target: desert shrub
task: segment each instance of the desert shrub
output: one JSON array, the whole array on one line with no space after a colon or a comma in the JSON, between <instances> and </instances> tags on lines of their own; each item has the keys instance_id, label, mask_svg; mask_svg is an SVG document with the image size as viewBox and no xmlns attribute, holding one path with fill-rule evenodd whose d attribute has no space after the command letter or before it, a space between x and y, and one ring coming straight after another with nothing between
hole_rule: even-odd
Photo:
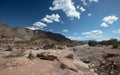
<instances>
[{"instance_id":1,"label":"desert shrub","mask_svg":"<svg viewBox=\"0 0 120 75\"><path fill-rule=\"evenodd\" d=\"M112 48L115 49L119 47L120 46L116 43L114 43L113 45L112 43Z\"/></svg>"},{"instance_id":2,"label":"desert shrub","mask_svg":"<svg viewBox=\"0 0 120 75\"><path fill-rule=\"evenodd\" d=\"M120 45L120 41L119 41L116 39L112 39L108 40L99 42L99 44L108 46L111 45L114 47L112 48L118 48Z\"/></svg>"},{"instance_id":3,"label":"desert shrub","mask_svg":"<svg viewBox=\"0 0 120 75\"><path fill-rule=\"evenodd\" d=\"M71 59L74 59L74 55L72 54L70 54L64 57Z\"/></svg>"},{"instance_id":4,"label":"desert shrub","mask_svg":"<svg viewBox=\"0 0 120 75\"><path fill-rule=\"evenodd\" d=\"M67 47L74 47L76 45L72 44L67 44Z\"/></svg>"},{"instance_id":5,"label":"desert shrub","mask_svg":"<svg viewBox=\"0 0 120 75\"><path fill-rule=\"evenodd\" d=\"M31 52L28 54L28 58L31 60L35 58L35 55Z\"/></svg>"},{"instance_id":6,"label":"desert shrub","mask_svg":"<svg viewBox=\"0 0 120 75\"><path fill-rule=\"evenodd\" d=\"M113 50L114 49L119 48L120 44L120 40L119 42L117 39L112 39L108 40L99 42L99 44L108 46L111 45L112 45Z\"/></svg>"},{"instance_id":7,"label":"desert shrub","mask_svg":"<svg viewBox=\"0 0 120 75\"><path fill-rule=\"evenodd\" d=\"M50 49L55 47L55 44L53 42L52 44L48 44L44 46L44 49Z\"/></svg>"},{"instance_id":8,"label":"desert shrub","mask_svg":"<svg viewBox=\"0 0 120 75\"><path fill-rule=\"evenodd\" d=\"M97 44L97 42L93 40L92 40L88 42L88 45L91 46L96 46Z\"/></svg>"},{"instance_id":9,"label":"desert shrub","mask_svg":"<svg viewBox=\"0 0 120 75\"><path fill-rule=\"evenodd\" d=\"M12 48L9 46L8 45L6 51L12 51Z\"/></svg>"}]
</instances>

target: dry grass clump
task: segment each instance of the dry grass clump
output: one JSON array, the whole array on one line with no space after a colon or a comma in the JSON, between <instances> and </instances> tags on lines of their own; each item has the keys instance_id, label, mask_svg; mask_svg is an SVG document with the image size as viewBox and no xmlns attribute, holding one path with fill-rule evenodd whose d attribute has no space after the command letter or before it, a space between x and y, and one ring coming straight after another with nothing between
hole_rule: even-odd
<instances>
[{"instance_id":1,"label":"dry grass clump","mask_svg":"<svg viewBox=\"0 0 120 75\"><path fill-rule=\"evenodd\" d=\"M32 51L28 54L28 58L31 60L35 58L35 56L32 52Z\"/></svg>"}]
</instances>

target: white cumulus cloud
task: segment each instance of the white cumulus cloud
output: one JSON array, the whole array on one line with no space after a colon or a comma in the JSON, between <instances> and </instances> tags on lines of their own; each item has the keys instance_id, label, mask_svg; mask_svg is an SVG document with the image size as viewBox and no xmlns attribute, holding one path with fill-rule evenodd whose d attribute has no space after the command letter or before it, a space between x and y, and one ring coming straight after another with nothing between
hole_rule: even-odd
<instances>
[{"instance_id":1,"label":"white cumulus cloud","mask_svg":"<svg viewBox=\"0 0 120 75\"><path fill-rule=\"evenodd\" d=\"M53 32L53 29L48 30L51 32Z\"/></svg>"},{"instance_id":2,"label":"white cumulus cloud","mask_svg":"<svg viewBox=\"0 0 120 75\"><path fill-rule=\"evenodd\" d=\"M76 8L79 9L80 7L78 4Z\"/></svg>"},{"instance_id":3,"label":"white cumulus cloud","mask_svg":"<svg viewBox=\"0 0 120 75\"><path fill-rule=\"evenodd\" d=\"M93 2L97 2L96 3L100 0L80 0L82 1L84 6L87 6L93 3Z\"/></svg>"},{"instance_id":4,"label":"white cumulus cloud","mask_svg":"<svg viewBox=\"0 0 120 75\"><path fill-rule=\"evenodd\" d=\"M71 1L73 0L54 0L52 4L54 6L49 8L51 10L63 10L61 11L65 12L65 14L69 17L74 18L75 17L79 19L80 19L80 14L78 11L77 12L73 2Z\"/></svg>"},{"instance_id":5,"label":"white cumulus cloud","mask_svg":"<svg viewBox=\"0 0 120 75\"><path fill-rule=\"evenodd\" d=\"M87 6L89 4L85 1L87 0L80 0L82 1L84 6Z\"/></svg>"},{"instance_id":6,"label":"white cumulus cloud","mask_svg":"<svg viewBox=\"0 0 120 75\"><path fill-rule=\"evenodd\" d=\"M93 30L89 32L84 32L81 34L85 36L83 37L88 40L92 40L91 39L93 40L97 40L103 37L102 33L103 35L103 31L99 30Z\"/></svg>"},{"instance_id":7,"label":"white cumulus cloud","mask_svg":"<svg viewBox=\"0 0 120 75\"><path fill-rule=\"evenodd\" d=\"M39 28L37 27L32 26L30 27L24 27L29 29L32 30L39 30Z\"/></svg>"},{"instance_id":8,"label":"white cumulus cloud","mask_svg":"<svg viewBox=\"0 0 120 75\"><path fill-rule=\"evenodd\" d=\"M102 35L94 36L96 35L92 36L83 36L85 37L81 36L71 36L67 38L70 38L72 40L77 40L81 41L82 40L98 40L96 41L100 40L103 36Z\"/></svg>"},{"instance_id":9,"label":"white cumulus cloud","mask_svg":"<svg viewBox=\"0 0 120 75\"><path fill-rule=\"evenodd\" d=\"M36 22L32 25L41 29L43 29L45 27L47 27L47 25L42 22Z\"/></svg>"},{"instance_id":10,"label":"white cumulus cloud","mask_svg":"<svg viewBox=\"0 0 120 75\"><path fill-rule=\"evenodd\" d=\"M28 27L24 27L30 29L31 30L35 30L44 29L42 28L47 27L47 25L41 22L36 22L32 25L34 26Z\"/></svg>"},{"instance_id":11,"label":"white cumulus cloud","mask_svg":"<svg viewBox=\"0 0 120 75\"><path fill-rule=\"evenodd\" d=\"M103 35L103 31L99 30L93 30L89 32L83 32L81 36L69 36L70 39L75 40L99 40L103 37L102 33Z\"/></svg>"},{"instance_id":12,"label":"white cumulus cloud","mask_svg":"<svg viewBox=\"0 0 120 75\"><path fill-rule=\"evenodd\" d=\"M119 18L114 15L110 16L112 15L108 16L107 16L103 18L103 22L108 24L112 24L118 20L118 19Z\"/></svg>"},{"instance_id":13,"label":"white cumulus cloud","mask_svg":"<svg viewBox=\"0 0 120 75\"><path fill-rule=\"evenodd\" d=\"M65 33L69 31L66 29L64 29L63 32L65 32Z\"/></svg>"},{"instance_id":14,"label":"white cumulus cloud","mask_svg":"<svg viewBox=\"0 0 120 75\"><path fill-rule=\"evenodd\" d=\"M74 35L77 35L79 33L75 32Z\"/></svg>"},{"instance_id":15,"label":"white cumulus cloud","mask_svg":"<svg viewBox=\"0 0 120 75\"><path fill-rule=\"evenodd\" d=\"M119 18L114 15L110 15L105 17L102 19L103 23L99 26L106 28L104 27L109 27L110 24L112 24L118 20L118 19Z\"/></svg>"},{"instance_id":16,"label":"white cumulus cloud","mask_svg":"<svg viewBox=\"0 0 120 75\"><path fill-rule=\"evenodd\" d=\"M93 14L89 13L88 16L91 16Z\"/></svg>"},{"instance_id":17,"label":"white cumulus cloud","mask_svg":"<svg viewBox=\"0 0 120 75\"><path fill-rule=\"evenodd\" d=\"M100 26L105 28L109 26L105 23L102 23Z\"/></svg>"},{"instance_id":18,"label":"white cumulus cloud","mask_svg":"<svg viewBox=\"0 0 120 75\"><path fill-rule=\"evenodd\" d=\"M82 7L80 7L81 12L84 12L86 9Z\"/></svg>"},{"instance_id":19,"label":"white cumulus cloud","mask_svg":"<svg viewBox=\"0 0 120 75\"><path fill-rule=\"evenodd\" d=\"M60 18L59 14L54 14L50 15L46 15L42 20L41 18L41 21L49 23L58 22L60 22Z\"/></svg>"},{"instance_id":20,"label":"white cumulus cloud","mask_svg":"<svg viewBox=\"0 0 120 75\"><path fill-rule=\"evenodd\" d=\"M103 33L103 31L99 30L95 30L88 32L84 32L81 34L91 36L95 35L99 35Z\"/></svg>"},{"instance_id":21,"label":"white cumulus cloud","mask_svg":"<svg viewBox=\"0 0 120 75\"><path fill-rule=\"evenodd\" d=\"M84 37L78 36L76 37L72 36L67 37L72 40L85 40Z\"/></svg>"},{"instance_id":22,"label":"white cumulus cloud","mask_svg":"<svg viewBox=\"0 0 120 75\"><path fill-rule=\"evenodd\" d=\"M89 2L98 2L98 0L89 0Z\"/></svg>"}]
</instances>

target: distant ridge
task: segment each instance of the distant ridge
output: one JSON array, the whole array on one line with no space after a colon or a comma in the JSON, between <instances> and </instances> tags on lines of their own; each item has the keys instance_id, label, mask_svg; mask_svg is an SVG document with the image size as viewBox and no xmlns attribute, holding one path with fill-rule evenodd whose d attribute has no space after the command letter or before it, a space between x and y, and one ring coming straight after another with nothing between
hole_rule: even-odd
<instances>
[{"instance_id":1,"label":"distant ridge","mask_svg":"<svg viewBox=\"0 0 120 75\"><path fill-rule=\"evenodd\" d=\"M62 41L60 42L64 41L63 42L69 41L71 40L62 35L61 34L49 32L41 30L31 30L26 28L20 27L12 28L10 27L6 24L0 23L0 41L3 40L7 40L22 41L27 41L25 40L29 41L30 40L44 38L49 39L55 41Z\"/></svg>"}]
</instances>

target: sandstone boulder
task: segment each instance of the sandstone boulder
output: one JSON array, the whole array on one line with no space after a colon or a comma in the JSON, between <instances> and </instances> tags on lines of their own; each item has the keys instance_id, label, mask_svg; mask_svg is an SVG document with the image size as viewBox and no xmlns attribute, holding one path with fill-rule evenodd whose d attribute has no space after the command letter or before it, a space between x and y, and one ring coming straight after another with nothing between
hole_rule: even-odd
<instances>
[{"instance_id":1,"label":"sandstone boulder","mask_svg":"<svg viewBox=\"0 0 120 75\"><path fill-rule=\"evenodd\" d=\"M60 64L60 67L63 69L68 69L72 70L76 72L78 71L77 67L75 65L72 60L65 58L59 58L58 60Z\"/></svg>"},{"instance_id":2,"label":"sandstone boulder","mask_svg":"<svg viewBox=\"0 0 120 75\"><path fill-rule=\"evenodd\" d=\"M37 57L40 57L42 59L53 61L58 58L56 57L58 56L56 56L53 54L49 52L44 52L40 54L37 54Z\"/></svg>"}]
</instances>

